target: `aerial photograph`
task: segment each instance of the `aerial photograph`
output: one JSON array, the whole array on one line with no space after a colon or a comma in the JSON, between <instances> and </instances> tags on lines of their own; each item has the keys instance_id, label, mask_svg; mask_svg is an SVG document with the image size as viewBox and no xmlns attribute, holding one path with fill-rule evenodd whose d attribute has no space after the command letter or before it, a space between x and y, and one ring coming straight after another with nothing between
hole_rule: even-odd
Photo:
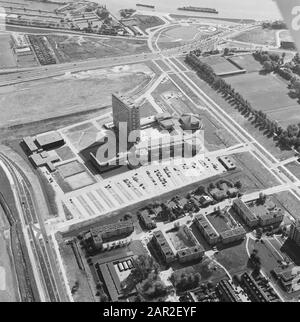
<instances>
[{"instance_id":1,"label":"aerial photograph","mask_svg":"<svg viewBox=\"0 0 300 322\"><path fill-rule=\"evenodd\" d=\"M300 47L295 36L300 33L300 0L4 0L0 1L0 302L100 302L111 307L103 316L141 315L156 316L150 309L155 305L181 305L186 316L192 316L192 308L204 302L300 302ZM118 305L138 306L137 302L147 302L150 312L118 311ZM168 316L171 311L159 311L160 316Z\"/></svg>"}]
</instances>

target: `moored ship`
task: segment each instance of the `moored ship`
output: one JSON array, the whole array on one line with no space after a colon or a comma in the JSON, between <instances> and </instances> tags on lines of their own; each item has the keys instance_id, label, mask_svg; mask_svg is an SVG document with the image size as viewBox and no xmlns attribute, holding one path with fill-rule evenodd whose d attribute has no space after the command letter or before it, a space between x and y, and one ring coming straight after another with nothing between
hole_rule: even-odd
<instances>
[{"instance_id":1,"label":"moored ship","mask_svg":"<svg viewBox=\"0 0 300 322\"><path fill-rule=\"evenodd\" d=\"M153 9L156 7L153 5L141 4L137 3L139 4L136 4L136 6L144 7Z\"/></svg>"},{"instance_id":2,"label":"moored ship","mask_svg":"<svg viewBox=\"0 0 300 322\"><path fill-rule=\"evenodd\" d=\"M200 12L207 13L211 13L218 14L218 11L216 9L212 8L192 7L194 6L185 6L187 7L182 7L178 8L178 10L189 11Z\"/></svg>"}]
</instances>

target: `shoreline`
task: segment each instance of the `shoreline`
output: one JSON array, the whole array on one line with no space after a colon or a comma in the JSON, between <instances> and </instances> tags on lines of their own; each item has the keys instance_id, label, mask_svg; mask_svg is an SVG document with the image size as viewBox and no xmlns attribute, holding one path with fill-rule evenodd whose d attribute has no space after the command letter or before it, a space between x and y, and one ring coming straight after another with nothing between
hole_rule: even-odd
<instances>
[{"instance_id":1,"label":"shoreline","mask_svg":"<svg viewBox=\"0 0 300 322\"><path fill-rule=\"evenodd\" d=\"M253 23L258 22L258 20L252 19L247 19L229 18L215 17L199 16L182 14L168 14L169 17L176 19L180 18L193 19L203 19L220 20L228 22L240 23L242 21L245 23Z\"/></svg>"}]
</instances>

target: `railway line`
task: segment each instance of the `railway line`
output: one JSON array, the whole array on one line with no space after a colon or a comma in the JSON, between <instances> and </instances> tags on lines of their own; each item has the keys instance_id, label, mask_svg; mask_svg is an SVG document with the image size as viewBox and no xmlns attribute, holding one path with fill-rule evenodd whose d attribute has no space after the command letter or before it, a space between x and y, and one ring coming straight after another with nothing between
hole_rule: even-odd
<instances>
[{"instance_id":1,"label":"railway line","mask_svg":"<svg viewBox=\"0 0 300 322\"><path fill-rule=\"evenodd\" d=\"M43 293L43 299L53 302L66 301L67 297L65 294L57 268L52 251L48 243L48 237L45 229L43 220L39 215L36 209L34 198L32 195L32 190L27 179L18 166L1 153L0 158L10 172L15 184L15 187L18 193L18 198L17 202L19 202L22 210L20 214L20 223L25 231L24 238L27 238L27 244L24 239L23 243L30 247L32 252L31 261L32 266L35 270L36 276L39 275L40 286L39 293ZM38 229L39 233L35 233Z\"/></svg>"}]
</instances>

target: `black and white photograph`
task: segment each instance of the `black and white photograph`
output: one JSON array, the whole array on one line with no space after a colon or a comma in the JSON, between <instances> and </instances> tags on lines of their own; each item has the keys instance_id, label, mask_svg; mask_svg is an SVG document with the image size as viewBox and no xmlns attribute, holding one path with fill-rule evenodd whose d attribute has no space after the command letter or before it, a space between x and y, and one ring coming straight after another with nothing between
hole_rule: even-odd
<instances>
[{"instance_id":1,"label":"black and white photograph","mask_svg":"<svg viewBox=\"0 0 300 322\"><path fill-rule=\"evenodd\" d=\"M96 303L97 316L93 320L108 318L130 319L181 318L199 317L206 303L300 302L300 0L0 0L0 303L41 302ZM85 312L77 305L74 309Z\"/></svg>"}]
</instances>

